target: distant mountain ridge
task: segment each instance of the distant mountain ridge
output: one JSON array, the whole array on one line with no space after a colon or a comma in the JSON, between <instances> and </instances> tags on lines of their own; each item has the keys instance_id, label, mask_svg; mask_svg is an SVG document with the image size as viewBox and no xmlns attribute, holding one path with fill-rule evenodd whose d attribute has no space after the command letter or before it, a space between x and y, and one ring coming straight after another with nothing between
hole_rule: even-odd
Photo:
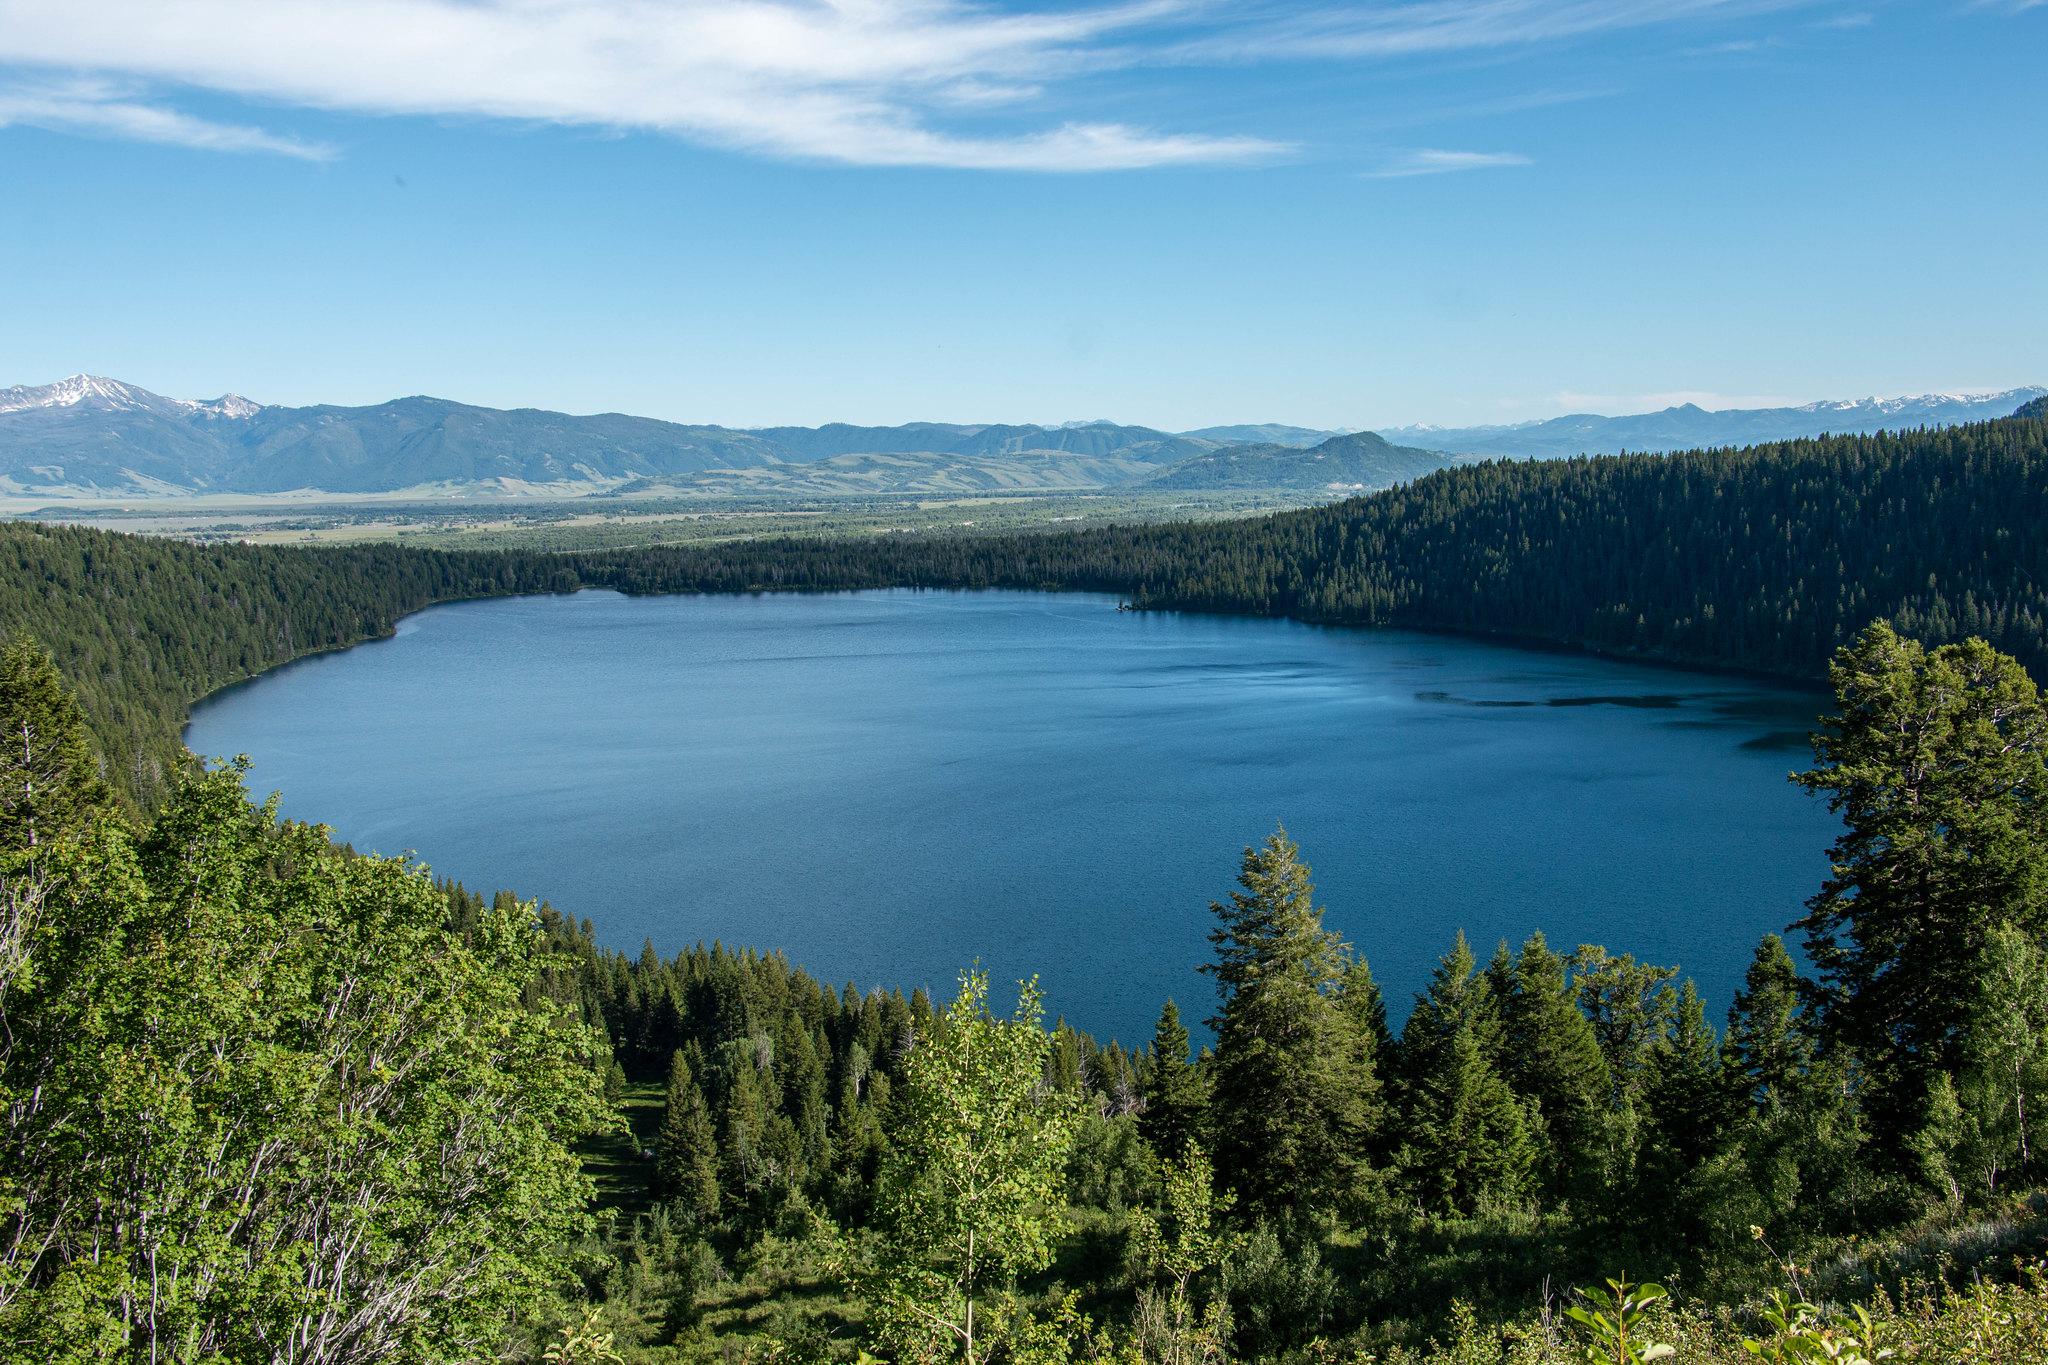
<instances>
[{"instance_id":1,"label":"distant mountain ridge","mask_svg":"<svg viewBox=\"0 0 2048 1365\"><path fill-rule=\"evenodd\" d=\"M1371 431L1333 436L1306 449L1274 442L1232 446L1190 458L1148 482L1146 488L1236 490L1268 488L1339 493L1374 491L1410 481L1461 461L1443 451L1395 445Z\"/></svg>"},{"instance_id":2,"label":"distant mountain ridge","mask_svg":"<svg viewBox=\"0 0 2048 1365\"><path fill-rule=\"evenodd\" d=\"M439 493L580 495L653 491L710 494L799 495L1103 488L1182 490L1272 489L1317 494L1375 490L1475 456L1536 457L1579 453L1652 452L1921 425L1946 425L2008 414L2048 389L1811 404L1795 408L1709 412L1691 405L1619 418L1585 414L1511 426L1342 433L1275 423L1217 426L1179 433L1102 421L1033 424L916 423L743 429L677 423L622 414L573 415L537 409L495 409L417 395L365 407L264 405L233 393L207 400L169 398L105 376L77 375L51 384L0 389L0 493L49 497L116 496Z\"/></svg>"},{"instance_id":3,"label":"distant mountain ridge","mask_svg":"<svg viewBox=\"0 0 2048 1365\"><path fill-rule=\"evenodd\" d=\"M1413 441L1465 454L1517 458L1544 458L1582 454L1653 453L1753 444L1834 434L1855 434L1929 426L1948 426L2009 416L2023 403L2048 394L2048 388L2024 387L1992 392L1826 401L1782 408L1707 410L1689 403L1649 413L1620 416L1573 414L1537 422L1463 428L1417 426L1383 429L1379 433L1394 441Z\"/></svg>"}]
</instances>

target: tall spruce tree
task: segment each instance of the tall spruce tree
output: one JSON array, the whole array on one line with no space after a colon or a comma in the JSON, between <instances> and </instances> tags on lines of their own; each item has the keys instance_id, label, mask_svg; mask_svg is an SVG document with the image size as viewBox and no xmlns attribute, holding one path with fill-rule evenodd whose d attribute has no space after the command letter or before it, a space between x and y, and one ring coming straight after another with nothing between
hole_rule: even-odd
<instances>
[{"instance_id":1,"label":"tall spruce tree","mask_svg":"<svg viewBox=\"0 0 2048 1365\"><path fill-rule=\"evenodd\" d=\"M1206 1107L1206 1089L1200 1071L1190 1060L1190 1035L1182 1023L1176 1003L1169 999L1163 1008L1152 1040L1144 1090L1144 1107L1138 1119L1140 1132L1162 1160L1178 1160L1190 1142L1200 1142Z\"/></svg>"},{"instance_id":2,"label":"tall spruce tree","mask_svg":"<svg viewBox=\"0 0 2048 1365\"><path fill-rule=\"evenodd\" d=\"M1716 1242L1724 1243L1752 1208L1732 1119L1735 1111L1724 1075L1715 1036L1693 981L1684 981L1666 1033L1653 1048L1644 1095L1647 1134L1639 1163L1635 1205L1655 1211L1645 1226L1653 1242L1668 1255L1697 1257Z\"/></svg>"},{"instance_id":3,"label":"tall spruce tree","mask_svg":"<svg viewBox=\"0 0 2048 1365\"><path fill-rule=\"evenodd\" d=\"M1401 1051L1404 1066L1402 1174L1417 1201L1434 1212L1459 1215L1506 1209L1523 1203L1531 1191L1537 1153L1530 1137L1528 1116L1496 1065L1504 1037L1490 980L1474 971L1474 960L1462 931L1417 1003L1402 1034Z\"/></svg>"},{"instance_id":4,"label":"tall spruce tree","mask_svg":"<svg viewBox=\"0 0 2048 1365\"><path fill-rule=\"evenodd\" d=\"M1508 970L1497 974L1507 985L1499 1001L1504 1029L1503 1075L1540 1118L1545 1141L1540 1166L1544 1191L1556 1198L1597 1179L1602 1163L1604 1095L1607 1067L1591 1022L1580 1008L1569 979L1566 960L1549 949L1542 933L1533 934L1524 944Z\"/></svg>"},{"instance_id":5,"label":"tall spruce tree","mask_svg":"<svg viewBox=\"0 0 2048 1365\"><path fill-rule=\"evenodd\" d=\"M1802 1016L1797 969L1778 934L1766 934L1759 944L1731 1009L1723 1048L1726 1070L1733 1092L1751 1109L1764 1109L1794 1097L1812 1061L1813 1045Z\"/></svg>"},{"instance_id":6,"label":"tall spruce tree","mask_svg":"<svg viewBox=\"0 0 2048 1365\"><path fill-rule=\"evenodd\" d=\"M718 1153L707 1103L692 1073L686 1055L680 1050L673 1055L667 1087L663 1125L657 1138L655 1176L657 1197L680 1204L702 1223L717 1218L720 1204Z\"/></svg>"},{"instance_id":7,"label":"tall spruce tree","mask_svg":"<svg viewBox=\"0 0 2048 1365\"><path fill-rule=\"evenodd\" d=\"M1217 959L1203 968L1216 979L1222 1007L1211 1022L1217 1034L1211 1114L1219 1174L1253 1212L1273 1215L1327 1210L1359 1188L1366 1135L1365 1099L1371 1080L1359 1074L1357 1050L1335 999L1347 961L1343 944L1323 926L1323 911L1314 904L1310 872L1283 826L1260 847L1245 849L1237 893L1211 907L1219 923L1210 935Z\"/></svg>"}]
</instances>

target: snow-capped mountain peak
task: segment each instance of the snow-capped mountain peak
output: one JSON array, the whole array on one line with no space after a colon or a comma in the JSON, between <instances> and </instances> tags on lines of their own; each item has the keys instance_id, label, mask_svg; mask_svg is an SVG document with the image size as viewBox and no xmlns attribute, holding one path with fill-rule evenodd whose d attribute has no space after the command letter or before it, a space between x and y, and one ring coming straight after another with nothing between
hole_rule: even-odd
<instances>
[{"instance_id":1,"label":"snow-capped mountain peak","mask_svg":"<svg viewBox=\"0 0 2048 1365\"><path fill-rule=\"evenodd\" d=\"M238 395L229 394L209 402L169 398L127 383L97 375L77 374L50 384L16 386L0 390L0 414L71 406L106 411L144 411L167 415L202 415L232 419L245 419L260 410L260 405Z\"/></svg>"},{"instance_id":2,"label":"snow-capped mountain peak","mask_svg":"<svg viewBox=\"0 0 2048 1365\"><path fill-rule=\"evenodd\" d=\"M203 414L231 420L247 419L262 410L262 405L237 394L229 393L211 401L199 403L196 410Z\"/></svg>"}]
</instances>

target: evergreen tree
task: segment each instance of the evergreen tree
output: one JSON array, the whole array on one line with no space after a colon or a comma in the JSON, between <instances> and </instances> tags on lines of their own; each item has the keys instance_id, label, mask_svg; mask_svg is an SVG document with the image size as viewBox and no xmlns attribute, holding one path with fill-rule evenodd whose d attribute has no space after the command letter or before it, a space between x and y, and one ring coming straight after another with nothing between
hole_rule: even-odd
<instances>
[{"instance_id":1,"label":"evergreen tree","mask_svg":"<svg viewBox=\"0 0 2048 1365\"><path fill-rule=\"evenodd\" d=\"M1733 1123L1734 1113L1713 1031L1693 981L1685 981L1667 1031L1653 1049L1644 1097L1647 1130L1634 1203L1645 1214L1644 1227L1667 1254L1698 1258L1715 1242L1726 1242L1754 1211Z\"/></svg>"},{"instance_id":2,"label":"evergreen tree","mask_svg":"<svg viewBox=\"0 0 2048 1365\"><path fill-rule=\"evenodd\" d=\"M685 1054L678 1050L673 1057L667 1089L664 1120L657 1140L655 1173L657 1194L662 1200L678 1202L701 1222L710 1222L718 1217L720 1201L718 1155L713 1127L703 1093L696 1083Z\"/></svg>"},{"instance_id":3,"label":"evergreen tree","mask_svg":"<svg viewBox=\"0 0 2048 1365\"><path fill-rule=\"evenodd\" d=\"M1191 1142L1200 1142L1207 1103L1206 1089L1200 1070L1190 1062L1190 1035L1182 1023L1176 1003L1169 999L1159 1017L1149 1052L1149 1065L1144 1092L1144 1108L1138 1120L1141 1133L1161 1160L1177 1159Z\"/></svg>"},{"instance_id":4,"label":"evergreen tree","mask_svg":"<svg viewBox=\"0 0 2048 1365\"><path fill-rule=\"evenodd\" d=\"M1779 935L1767 934L1760 942L1729 1014L1729 1024L1723 1047L1726 1071L1733 1091L1747 1107L1766 1109L1795 1095L1812 1059L1813 1047L1800 1010L1799 980L1795 966Z\"/></svg>"},{"instance_id":5,"label":"evergreen tree","mask_svg":"<svg viewBox=\"0 0 2048 1365\"><path fill-rule=\"evenodd\" d=\"M1528 1116L1495 1065L1503 1036L1490 981L1474 971L1474 961L1462 931L1411 1013L1400 1042L1405 1071L1401 1168L1417 1200L1432 1211L1463 1216L1522 1204L1531 1189L1537 1153L1529 1135Z\"/></svg>"},{"instance_id":6,"label":"evergreen tree","mask_svg":"<svg viewBox=\"0 0 2048 1365\"><path fill-rule=\"evenodd\" d=\"M2037 687L2017 662L1978 639L1928 650L1879 621L1837 653L1830 672L1840 710L1815 742L1816 766L1797 780L1824 794L1847 827L1829 853L1834 870L1800 923L1823 987L1820 998L1829 1032L1868 1061L1892 1104L1917 1107L1935 1071L1953 1071L1965 1013L1976 996L1975 975L1990 929L2009 922L2038 938L2048 931L2048 771L2043 769L2048 723Z\"/></svg>"},{"instance_id":7,"label":"evergreen tree","mask_svg":"<svg viewBox=\"0 0 2048 1365\"><path fill-rule=\"evenodd\" d=\"M1566 960L1549 949L1541 932L1528 938L1508 970L1489 969L1489 980L1506 982L1500 1003L1504 1028L1503 1075L1540 1118L1545 1139L1541 1171L1545 1191L1559 1197L1598 1178L1602 1162L1604 1093L1607 1066L1590 1021L1580 1009L1568 977Z\"/></svg>"},{"instance_id":8,"label":"evergreen tree","mask_svg":"<svg viewBox=\"0 0 2048 1365\"><path fill-rule=\"evenodd\" d=\"M1357 1073L1357 1053L1334 998L1346 962L1342 943L1324 927L1307 867L1282 827L1260 848L1245 849L1238 892L1211 907L1219 922L1210 935L1217 958L1203 969L1215 977L1222 1004L1212 1023L1217 1035L1211 1116L1221 1177L1252 1210L1269 1215L1327 1209L1356 1190L1360 1177L1369 1080Z\"/></svg>"},{"instance_id":9,"label":"evergreen tree","mask_svg":"<svg viewBox=\"0 0 2048 1365\"><path fill-rule=\"evenodd\" d=\"M1618 1189L1634 1179L1634 1167L1644 1135L1644 1094L1654 1047L1666 1028L1677 997L1668 984L1675 975L1674 970L1641 963L1628 954L1611 954L1596 945L1582 945L1572 957L1574 987L1606 1064L1606 1182Z\"/></svg>"},{"instance_id":10,"label":"evergreen tree","mask_svg":"<svg viewBox=\"0 0 2048 1365\"><path fill-rule=\"evenodd\" d=\"M33 848L110 806L111 795L98 770L81 711L48 653L32 639L16 634L0 650L0 852L16 848Z\"/></svg>"}]
</instances>

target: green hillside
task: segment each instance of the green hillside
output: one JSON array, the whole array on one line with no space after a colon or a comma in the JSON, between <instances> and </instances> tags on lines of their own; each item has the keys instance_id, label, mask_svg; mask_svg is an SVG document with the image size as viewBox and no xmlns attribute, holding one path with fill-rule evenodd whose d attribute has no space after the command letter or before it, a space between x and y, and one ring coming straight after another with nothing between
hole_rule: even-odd
<instances>
[{"instance_id":1,"label":"green hillside","mask_svg":"<svg viewBox=\"0 0 2048 1365\"><path fill-rule=\"evenodd\" d=\"M77 686L121 786L146 797L162 790L186 707L210 691L291 658L387 632L404 613L451 598L602 586L632 593L842 589L899 586L1084 590L1118 594L1140 606L1287 616L1314 621L1469 631L1700 665L1818 679L1830 651L1875 617L1932 643L1977 635L2048 673L2048 541L2037 533L2048 513L2048 419L2028 417L1936 430L1798 441L1747 450L1474 465L1443 470L1400 488L1332 505L1238 521L1110 527L1060 534L770 540L567 555L440 553L376 546L309 550L193 545L71 529L0 523L0 625L45 639Z\"/></svg>"}]
</instances>

